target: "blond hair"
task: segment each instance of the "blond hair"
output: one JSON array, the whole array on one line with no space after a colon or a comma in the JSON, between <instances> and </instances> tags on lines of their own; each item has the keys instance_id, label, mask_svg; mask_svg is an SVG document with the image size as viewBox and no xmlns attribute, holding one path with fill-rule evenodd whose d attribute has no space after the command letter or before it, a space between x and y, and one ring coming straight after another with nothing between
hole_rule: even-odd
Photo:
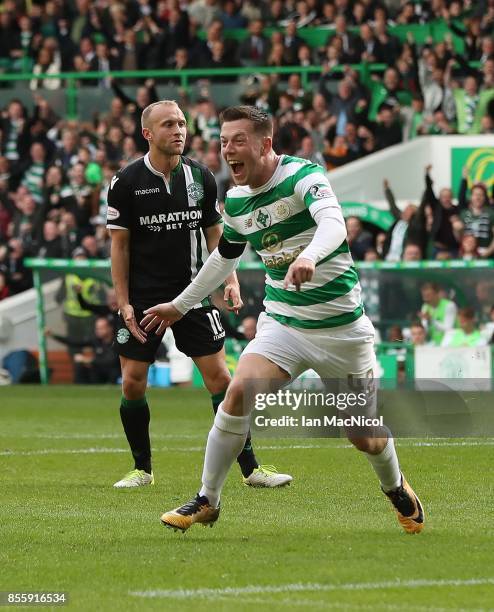
<instances>
[{"instance_id":1,"label":"blond hair","mask_svg":"<svg viewBox=\"0 0 494 612\"><path fill-rule=\"evenodd\" d=\"M154 102L148 105L143 111L141 117L141 126L143 129L149 127L149 119L150 115L155 107L165 105L173 105L178 107L177 101L172 100L159 100L161 101Z\"/></svg>"}]
</instances>

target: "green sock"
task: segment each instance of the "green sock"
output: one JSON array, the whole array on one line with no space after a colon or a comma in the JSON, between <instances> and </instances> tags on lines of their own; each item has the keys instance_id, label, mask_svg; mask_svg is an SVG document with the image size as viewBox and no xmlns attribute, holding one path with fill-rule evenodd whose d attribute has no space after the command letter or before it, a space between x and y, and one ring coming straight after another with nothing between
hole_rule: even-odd
<instances>
[{"instance_id":1,"label":"green sock","mask_svg":"<svg viewBox=\"0 0 494 612\"><path fill-rule=\"evenodd\" d=\"M121 419L124 429L135 463L135 469L143 470L148 473L152 472L151 461L151 452L149 432L150 414L149 408L145 397L135 400L129 400L122 396L120 410Z\"/></svg>"}]
</instances>

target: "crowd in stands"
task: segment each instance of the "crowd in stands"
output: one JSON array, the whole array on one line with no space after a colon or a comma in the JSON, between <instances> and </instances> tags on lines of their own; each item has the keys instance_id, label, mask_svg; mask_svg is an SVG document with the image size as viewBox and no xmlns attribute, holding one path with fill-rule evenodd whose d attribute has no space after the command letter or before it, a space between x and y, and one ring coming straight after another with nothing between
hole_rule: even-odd
<instances>
[{"instance_id":1,"label":"crowd in stands","mask_svg":"<svg viewBox=\"0 0 494 612\"><path fill-rule=\"evenodd\" d=\"M402 344L405 349L420 346L453 347L479 347L494 343L494 307L490 302L485 309L479 302L478 304L459 307L449 292L448 288L433 282L422 283L420 290L422 302L420 310L413 314L410 321L401 326L396 324L389 326L384 340L391 344L398 345ZM401 350L389 347L391 351Z\"/></svg>"},{"instance_id":2,"label":"crowd in stands","mask_svg":"<svg viewBox=\"0 0 494 612\"><path fill-rule=\"evenodd\" d=\"M272 114L275 124L275 149L280 153L300 155L330 169L420 134L494 133L494 0L433 0L426 2L363 0L298 1L236 0L96 0L49 0L45 2L4 0L0 14L0 70L13 72L27 70L38 76L25 85L32 90L33 107L30 112L9 90L9 83L0 83L4 101L0 121L0 300L32 286L31 272L22 264L25 256L72 257L75 249L81 249L87 258L107 258L110 248L105 227L106 193L114 171L146 152L147 146L141 134L140 117L143 108L160 97L157 90L166 80L101 78L78 81L80 87L97 85L115 94L108 109L85 123L55 114L42 90L64 88L64 79L52 76L67 71L76 72L200 67L212 74L212 68L244 66L253 69L241 101L258 105ZM371 234L356 217L348 220L349 241L356 260L414 260L426 258L486 258L494 254L492 202L483 184L467 190L466 180L462 183L458 205L454 204L451 189L434 185L428 171L423 201L401 210L395 205L391 182L385 181L384 192L397 223L386 233ZM229 185L229 171L219 155L219 110L207 94L193 101L185 96L179 101L189 120L188 155L208 165L216 176L221 201ZM298 73L255 75L258 66L320 66L319 74L311 74L308 88ZM416 40L415 28L435 20L440 20L448 30L444 40ZM315 28L326 28L326 42L314 44L301 34ZM383 69L368 74L358 69L358 64L381 63ZM240 40L229 36L230 29L243 29L248 33ZM411 26L405 40L400 39L393 28ZM129 96L129 84L135 89L135 97Z\"/></svg>"},{"instance_id":3,"label":"crowd in stands","mask_svg":"<svg viewBox=\"0 0 494 612\"><path fill-rule=\"evenodd\" d=\"M472 184L468 198L468 170L464 167L459 192L458 203L454 202L452 189L444 187L436 194L431 176L431 165L425 168L425 187L419 206L409 202L403 209L398 208L389 181L384 178L383 185L384 194L395 222L387 232L372 233L365 229L361 221L356 217L350 217L346 220L349 246L354 259L368 261L386 260L391 262L404 261L419 261L425 259L434 259L438 260L459 259L467 260L492 258L494 251L494 188L490 194L483 183Z\"/></svg>"}]
</instances>

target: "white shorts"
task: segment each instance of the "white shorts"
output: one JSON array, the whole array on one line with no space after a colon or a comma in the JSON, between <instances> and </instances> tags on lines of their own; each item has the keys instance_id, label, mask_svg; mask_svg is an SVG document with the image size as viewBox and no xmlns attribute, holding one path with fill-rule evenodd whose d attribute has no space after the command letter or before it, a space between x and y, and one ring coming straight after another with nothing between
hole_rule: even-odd
<instances>
[{"instance_id":1,"label":"white shorts","mask_svg":"<svg viewBox=\"0 0 494 612\"><path fill-rule=\"evenodd\" d=\"M350 324L333 328L307 330L283 325L262 311L258 320L256 337L246 346L242 354L260 354L273 362L288 373L294 379L309 368L315 370L320 377L326 379L347 379L351 374L356 378L368 378L370 369L375 376L376 370L376 359L374 349L374 328L367 316L363 315L356 321Z\"/></svg>"}]
</instances>

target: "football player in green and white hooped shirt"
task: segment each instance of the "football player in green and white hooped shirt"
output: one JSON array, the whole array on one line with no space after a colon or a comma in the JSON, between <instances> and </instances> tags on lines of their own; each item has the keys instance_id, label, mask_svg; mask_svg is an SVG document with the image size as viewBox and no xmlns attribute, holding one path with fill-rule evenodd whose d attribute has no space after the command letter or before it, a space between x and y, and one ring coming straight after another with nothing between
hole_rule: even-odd
<instances>
[{"instance_id":1,"label":"football player in green and white hooped shirt","mask_svg":"<svg viewBox=\"0 0 494 612\"><path fill-rule=\"evenodd\" d=\"M158 333L181 318L197 302L217 287L236 266L247 241L256 249L266 268L265 312L260 315L256 337L245 349L208 437L201 490L195 498L183 506L162 514L161 521L165 526L184 531L194 523L213 524L218 519L220 494L229 469L240 451L249 428L252 405L244 401L246 381L278 381L280 387L311 367L323 378L346 380L355 378L372 379L375 365L373 345L374 330L361 305L359 280L346 241L346 229L339 204L322 168L305 160L276 154L272 147L272 122L266 113L249 105L226 108L221 117L221 139L222 155L229 165L236 186L228 192L225 205L225 228L218 246L191 284L173 301L147 309L141 324L147 331L156 328ZM393 504L403 528L411 534L423 529L424 513L419 500L401 473L393 441L388 431L380 429L378 436L354 436L347 432L352 443L367 456L379 479L381 487Z\"/></svg>"}]
</instances>

